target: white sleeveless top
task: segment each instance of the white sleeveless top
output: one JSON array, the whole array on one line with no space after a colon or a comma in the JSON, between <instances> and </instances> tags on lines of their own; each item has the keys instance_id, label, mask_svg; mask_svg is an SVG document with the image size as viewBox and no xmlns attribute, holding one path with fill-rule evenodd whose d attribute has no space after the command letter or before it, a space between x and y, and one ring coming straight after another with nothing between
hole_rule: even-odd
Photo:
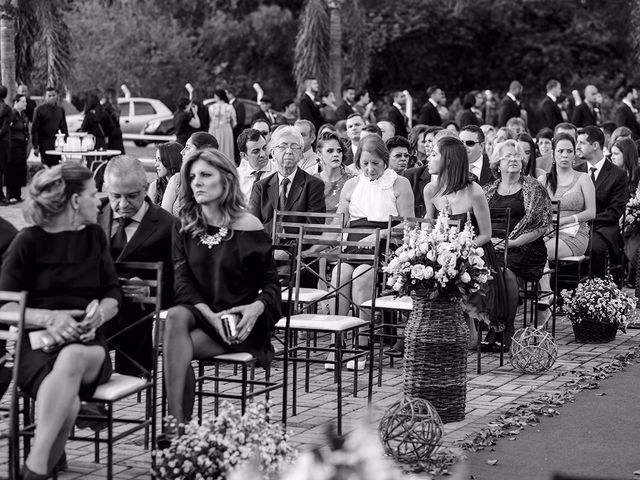
<instances>
[{"instance_id":1,"label":"white sleeveless top","mask_svg":"<svg viewBox=\"0 0 640 480\"><path fill-rule=\"evenodd\" d=\"M362 172L359 177L358 182L351 196L349 208L349 216L351 221L365 218L370 221L377 222L387 222L390 215L398 215L398 211L393 188L394 183L398 176L394 170L387 168L381 177L371 182Z\"/></svg>"}]
</instances>

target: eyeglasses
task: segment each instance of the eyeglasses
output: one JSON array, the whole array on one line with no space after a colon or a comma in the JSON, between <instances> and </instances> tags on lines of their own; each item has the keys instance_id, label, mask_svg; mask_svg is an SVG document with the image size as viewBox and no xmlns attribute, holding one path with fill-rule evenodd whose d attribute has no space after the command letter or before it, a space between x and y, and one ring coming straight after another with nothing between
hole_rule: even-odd
<instances>
[{"instance_id":1,"label":"eyeglasses","mask_svg":"<svg viewBox=\"0 0 640 480\"><path fill-rule=\"evenodd\" d=\"M273 148L283 151L285 151L290 148L290 149L295 152L299 152L303 149L302 148L299 144L288 144L285 143L277 145Z\"/></svg>"},{"instance_id":2,"label":"eyeglasses","mask_svg":"<svg viewBox=\"0 0 640 480\"><path fill-rule=\"evenodd\" d=\"M481 142L469 140L467 140L463 142L465 146L469 147L473 147Z\"/></svg>"},{"instance_id":3,"label":"eyeglasses","mask_svg":"<svg viewBox=\"0 0 640 480\"><path fill-rule=\"evenodd\" d=\"M266 131L258 130L262 136L266 137L269 133L269 131Z\"/></svg>"},{"instance_id":4,"label":"eyeglasses","mask_svg":"<svg viewBox=\"0 0 640 480\"><path fill-rule=\"evenodd\" d=\"M504 155L499 159L502 160L506 160L517 159L521 160L524 158L523 155L522 155L518 153L509 153Z\"/></svg>"}]
</instances>

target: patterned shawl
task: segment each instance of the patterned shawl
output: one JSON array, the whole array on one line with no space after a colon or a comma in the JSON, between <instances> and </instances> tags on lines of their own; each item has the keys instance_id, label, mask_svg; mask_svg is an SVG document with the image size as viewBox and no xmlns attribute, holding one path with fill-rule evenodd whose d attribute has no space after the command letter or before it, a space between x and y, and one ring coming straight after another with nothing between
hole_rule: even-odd
<instances>
[{"instance_id":1,"label":"patterned shawl","mask_svg":"<svg viewBox=\"0 0 640 480\"><path fill-rule=\"evenodd\" d=\"M511 241L523 234L528 233L542 229L547 231L552 221L552 206L550 198L545 187L535 179L529 176L521 175L520 180L522 186L525 214L521 220L513 229L509 237ZM489 204L491 204L491 200L496 192L502 179L498 179L492 183L485 185L484 190Z\"/></svg>"}]
</instances>

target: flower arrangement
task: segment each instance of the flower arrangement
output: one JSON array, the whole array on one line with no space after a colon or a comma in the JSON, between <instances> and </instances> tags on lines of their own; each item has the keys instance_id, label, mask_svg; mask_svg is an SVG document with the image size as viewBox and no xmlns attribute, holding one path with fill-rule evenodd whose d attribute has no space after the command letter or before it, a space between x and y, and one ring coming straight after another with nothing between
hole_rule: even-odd
<instances>
[{"instance_id":1,"label":"flower arrangement","mask_svg":"<svg viewBox=\"0 0 640 480\"><path fill-rule=\"evenodd\" d=\"M636 300L625 294L614 282L611 276L607 276L605 279L593 278L579 284L574 291L562 290L561 295L564 301L563 308L572 323L579 323L583 320L612 324L618 327L622 332L626 332L626 327L630 313L636 306Z\"/></svg>"},{"instance_id":2,"label":"flower arrangement","mask_svg":"<svg viewBox=\"0 0 640 480\"><path fill-rule=\"evenodd\" d=\"M257 464L262 478L269 478L277 474L296 457L296 451L288 442L288 435L279 422L271 422L268 404L262 403L251 403L243 416L239 409L228 402L223 402L218 415L209 414L204 416L200 424L196 418L181 427L185 433L175 437L168 448L154 452L156 464L152 471L154 477L160 479L191 480L222 480L227 478L233 470L253 461Z\"/></svg>"},{"instance_id":3,"label":"flower arrangement","mask_svg":"<svg viewBox=\"0 0 640 480\"><path fill-rule=\"evenodd\" d=\"M482 286L490 279L490 270L485 264L482 248L478 248L474 241L474 230L469 219L462 230L454 226L450 226L448 213L443 211L439 216L434 227L430 229L422 229L418 227L405 227L402 245L395 251L387 265L383 269L389 276L386 284L401 295L407 295L414 291L426 291L430 299L443 296L466 298L470 294L481 290Z\"/></svg>"},{"instance_id":4,"label":"flower arrangement","mask_svg":"<svg viewBox=\"0 0 640 480\"><path fill-rule=\"evenodd\" d=\"M638 190L633 197L631 197L626 206L623 228L624 235L631 235L636 233L640 233L640 190Z\"/></svg>"}]
</instances>

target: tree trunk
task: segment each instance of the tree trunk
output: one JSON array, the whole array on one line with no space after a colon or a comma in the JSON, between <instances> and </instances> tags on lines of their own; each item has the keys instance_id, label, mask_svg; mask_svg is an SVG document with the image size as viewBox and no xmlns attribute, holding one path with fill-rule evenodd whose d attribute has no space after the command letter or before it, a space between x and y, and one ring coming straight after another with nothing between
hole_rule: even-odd
<instances>
[{"instance_id":1,"label":"tree trunk","mask_svg":"<svg viewBox=\"0 0 640 480\"><path fill-rule=\"evenodd\" d=\"M343 72L342 63L342 24L340 12L341 4L341 0L328 0L328 4L330 12L330 53L329 57L330 67L330 87L334 94L336 99L342 99L342 93Z\"/></svg>"},{"instance_id":2,"label":"tree trunk","mask_svg":"<svg viewBox=\"0 0 640 480\"><path fill-rule=\"evenodd\" d=\"M8 91L6 102L12 106L12 100L16 90L16 63L15 40L15 24L13 12L15 11L17 0L5 0L0 5L0 73L2 85L6 87Z\"/></svg>"}]
</instances>

